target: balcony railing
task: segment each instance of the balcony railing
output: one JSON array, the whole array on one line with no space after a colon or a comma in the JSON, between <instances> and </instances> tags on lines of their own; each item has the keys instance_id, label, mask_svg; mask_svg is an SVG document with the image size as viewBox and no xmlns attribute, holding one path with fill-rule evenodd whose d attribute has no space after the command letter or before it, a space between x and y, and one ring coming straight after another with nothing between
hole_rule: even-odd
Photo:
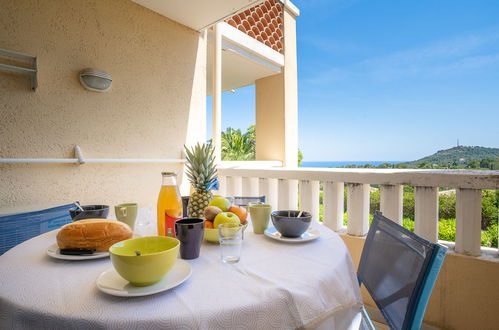
<instances>
[{"instance_id":1,"label":"balcony railing","mask_svg":"<svg viewBox=\"0 0 499 330\"><path fill-rule=\"evenodd\" d=\"M299 203L302 209L311 211L313 218L319 221L319 207L320 183L323 182L323 223L334 231L344 232L343 220L344 210L344 190L347 186L347 204L348 224L345 233L356 236L367 235L369 224L370 184L380 184L380 208L384 215L402 225L403 197L403 185L414 186L415 204L414 228L417 234L433 242L438 242L438 187L448 187L456 189L456 233L455 252L472 256L481 256L481 193L483 189L499 189L499 171L453 170L417 170L369 169L267 168L242 167L219 168L220 184L220 193L230 196L249 196L266 195L269 203L276 209L296 209Z\"/></svg>"}]
</instances>

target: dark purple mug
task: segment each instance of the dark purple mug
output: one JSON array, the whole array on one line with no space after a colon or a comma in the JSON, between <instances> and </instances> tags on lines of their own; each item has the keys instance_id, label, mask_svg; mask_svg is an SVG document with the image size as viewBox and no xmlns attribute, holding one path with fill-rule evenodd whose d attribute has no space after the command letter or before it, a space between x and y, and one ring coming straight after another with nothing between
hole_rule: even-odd
<instances>
[{"instance_id":1,"label":"dark purple mug","mask_svg":"<svg viewBox=\"0 0 499 330\"><path fill-rule=\"evenodd\" d=\"M183 218L175 222L175 227L176 237L180 242L180 255L182 259L195 259L199 257L201 244L203 240L204 234L204 220L197 218Z\"/></svg>"}]
</instances>

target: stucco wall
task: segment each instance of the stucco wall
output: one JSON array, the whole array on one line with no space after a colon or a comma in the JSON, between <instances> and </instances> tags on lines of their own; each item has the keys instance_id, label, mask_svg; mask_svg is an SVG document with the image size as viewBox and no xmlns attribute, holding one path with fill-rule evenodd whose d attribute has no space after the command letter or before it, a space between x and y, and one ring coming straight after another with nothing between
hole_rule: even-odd
<instances>
[{"instance_id":1,"label":"stucco wall","mask_svg":"<svg viewBox=\"0 0 499 330\"><path fill-rule=\"evenodd\" d=\"M444 329L496 329L499 322L499 315L497 311L497 303L499 299L499 262L494 260L487 260L457 254L453 252L449 252L446 257L442 268L432 293L425 315L424 323ZM365 239L347 235L341 235L351 254L355 265L358 266ZM362 291L365 304L375 307L374 303L366 290Z\"/></svg>"},{"instance_id":2,"label":"stucco wall","mask_svg":"<svg viewBox=\"0 0 499 330\"><path fill-rule=\"evenodd\" d=\"M49 1L3 0L0 4L0 47L37 56L38 62L38 89L33 93L27 77L0 72L0 158L50 158L73 157L73 145L80 145L86 158L180 158L183 144L205 140L205 103L206 43L205 36L127 0L86 1ZM79 200L84 203L105 203L111 205L132 200L154 208L161 181L160 171L176 171L181 176L183 166L179 164L142 164L28 165L0 165L0 210L12 207L62 203L66 201ZM114 79L111 90L105 93L88 92L79 84L78 71L88 67L94 67L110 73Z\"/></svg>"},{"instance_id":3,"label":"stucco wall","mask_svg":"<svg viewBox=\"0 0 499 330\"><path fill-rule=\"evenodd\" d=\"M285 118L286 116L284 104L284 73L274 75L257 80L255 85L256 111L256 160L278 160L285 161Z\"/></svg>"}]
</instances>

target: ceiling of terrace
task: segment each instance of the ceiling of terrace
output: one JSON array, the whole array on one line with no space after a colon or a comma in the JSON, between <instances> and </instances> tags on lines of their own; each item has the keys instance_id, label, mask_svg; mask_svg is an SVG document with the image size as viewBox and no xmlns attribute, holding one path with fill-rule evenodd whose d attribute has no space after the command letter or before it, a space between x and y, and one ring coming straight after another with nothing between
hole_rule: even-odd
<instances>
[{"instance_id":1,"label":"ceiling of terrace","mask_svg":"<svg viewBox=\"0 0 499 330\"><path fill-rule=\"evenodd\" d=\"M222 41L222 90L226 91L254 84L256 80L280 73L284 64L284 56L278 52L260 42L226 23L220 23L219 27L221 31ZM207 95L211 95L212 92L211 85L213 45L213 36L212 31L209 31L208 38L207 61Z\"/></svg>"},{"instance_id":2,"label":"ceiling of terrace","mask_svg":"<svg viewBox=\"0 0 499 330\"><path fill-rule=\"evenodd\" d=\"M262 1L262 0L184 0L131 0L134 2L186 26L198 31L210 26L247 8L252 7Z\"/></svg>"},{"instance_id":3,"label":"ceiling of terrace","mask_svg":"<svg viewBox=\"0 0 499 330\"><path fill-rule=\"evenodd\" d=\"M254 84L256 80L262 78L279 73L279 72L253 60L245 56L243 56L229 49L224 49L222 52L222 91L226 91ZM211 45L209 45L207 64L207 95L211 95L211 72L212 74L211 65Z\"/></svg>"}]
</instances>

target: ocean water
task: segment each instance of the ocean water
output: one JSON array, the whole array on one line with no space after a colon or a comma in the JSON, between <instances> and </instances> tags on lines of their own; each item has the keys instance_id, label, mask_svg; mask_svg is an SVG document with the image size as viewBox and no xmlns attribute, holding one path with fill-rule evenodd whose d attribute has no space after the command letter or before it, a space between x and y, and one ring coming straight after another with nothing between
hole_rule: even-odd
<instances>
[{"instance_id":1,"label":"ocean water","mask_svg":"<svg viewBox=\"0 0 499 330\"><path fill-rule=\"evenodd\" d=\"M335 167L341 167L349 165L364 165L369 164L375 166L377 166L384 163L395 164L402 163L406 161L302 161L300 167L311 167L316 168L320 167L324 168Z\"/></svg>"}]
</instances>

